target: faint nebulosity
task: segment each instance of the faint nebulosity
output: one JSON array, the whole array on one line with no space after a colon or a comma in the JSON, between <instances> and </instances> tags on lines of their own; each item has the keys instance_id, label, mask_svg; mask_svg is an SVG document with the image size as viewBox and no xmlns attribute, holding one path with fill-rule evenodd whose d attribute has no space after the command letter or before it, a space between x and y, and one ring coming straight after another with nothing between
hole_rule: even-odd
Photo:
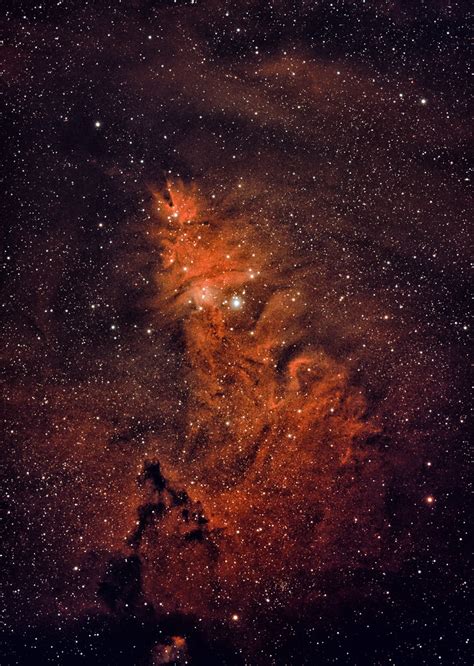
<instances>
[{"instance_id":1,"label":"faint nebulosity","mask_svg":"<svg viewBox=\"0 0 474 666\"><path fill-rule=\"evenodd\" d=\"M468 390L471 99L468 78L468 3L458 2L192 1L71 2L7 2L3 42L5 195L3 200L2 369L4 396L2 664L246 665L361 664L472 664L469 636Z\"/></svg>"}]
</instances>

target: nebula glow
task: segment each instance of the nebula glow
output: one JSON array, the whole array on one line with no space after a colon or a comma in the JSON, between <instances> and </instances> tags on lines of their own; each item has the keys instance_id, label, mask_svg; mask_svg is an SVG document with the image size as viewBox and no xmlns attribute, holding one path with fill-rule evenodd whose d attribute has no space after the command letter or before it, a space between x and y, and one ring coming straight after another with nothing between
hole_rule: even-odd
<instances>
[{"instance_id":1,"label":"nebula glow","mask_svg":"<svg viewBox=\"0 0 474 666\"><path fill-rule=\"evenodd\" d=\"M185 417L186 424L179 459L164 465L165 474L185 488L190 500L202 507L207 524L201 542L179 553L182 566L176 567L170 542L189 534L187 521L180 520L179 511L168 511L159 531L167 535L167 542L154 539L154 527L145 530L140 548L146 565L146 589L150 599L170 599L169 611L185 610L208 616L216 589L220 589L222 619L238 607L240 619L244 624L251 605L258 605L254 588L277 603L291 595L297 604L309 603L320 594L316 580L322 571L376 559L380 551L379 539L386 527L382 514L384 476L379 467L379 453L366 441L380 431L375 419L369 417L363 391L351 377L351 361L339 362L330 356L302 323L305 313L305 290L303 277L280 254L281 240L262 237L244 217L228 218L224 211L212 211L197 193L181 184L169 186L164 195L155 193L150 233L161 252L161 261L155 272L157 294L152 306L180 323L184 340L189 394ZM163 560L174 562L165 576L157 573ZM237 292L241 295L238 306L231 306ZM187 584L183 590L180 584L185 570ZM369 477L377 492L366 485Z\"/></svg>"}]
</instances>

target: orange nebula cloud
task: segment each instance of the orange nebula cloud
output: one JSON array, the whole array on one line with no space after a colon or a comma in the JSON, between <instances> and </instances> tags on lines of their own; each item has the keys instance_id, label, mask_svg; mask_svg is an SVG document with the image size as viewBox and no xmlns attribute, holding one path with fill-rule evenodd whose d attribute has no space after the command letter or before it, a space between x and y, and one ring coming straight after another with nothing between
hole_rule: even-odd
<instances>
[{"instance_id":1,"label":"orange nebula cloud","mask_svg":"<svg viewBox=\"0 0 474 666\"><path fill-rule=\"evenodd\" d=\"M146 528L140 546L147 567L147 591L151 599L167 599L171 609L208 613L217 588L229 602L229 614L238 597L241 609L247 602L246 591L259 581L273 589L275 595L288 594L288 586L305 574L331 568L341 559L357 561L360 535L354 535L354 523L366 530L384 529L372 507L354 507L361 494L351 481L363 475L368 454L365 440L379 429L366 415L367 407L363 393L351 382L351 366L332 358L319 344L305 322L304 277L283 257L284 237L269 238L246 217L206 208L205 201L195 188L177 183L163 193L154 193L155 220L149 234L161 251L161 264L156 271L157 294L152 307L180 325L185 343L187 400L185 437L177 467L165 467L165 474L185 488L190 501L201 506L206 523L198 541L192 539L177 551L177 542L189 528L178 507L168 506L161 524L159 540ZM379 552L372 542L365 554Z\"/></svg>"}]
</instances>

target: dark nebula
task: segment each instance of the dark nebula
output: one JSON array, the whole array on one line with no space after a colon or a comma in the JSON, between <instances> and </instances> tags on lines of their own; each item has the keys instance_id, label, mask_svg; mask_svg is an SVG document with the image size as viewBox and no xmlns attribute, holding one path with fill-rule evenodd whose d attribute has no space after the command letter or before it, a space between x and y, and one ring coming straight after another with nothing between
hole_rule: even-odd
<instances>
[{"instance_id":1,"label":"dark nebula","mask_svg":"<svg viewBox=\"0 0 474 666\"><path fill-rule=\"evenodd\" d=\"M252 665L346 664L350 665L473 664L469 627L469 544L468 391L470 216L470 114L468 5L461 2L192 1L66 2L5 2L3 65L6 106L2 134L4 159L2 321L3 434L3 620L1 664Z\"/></svg>"}]
</instances>

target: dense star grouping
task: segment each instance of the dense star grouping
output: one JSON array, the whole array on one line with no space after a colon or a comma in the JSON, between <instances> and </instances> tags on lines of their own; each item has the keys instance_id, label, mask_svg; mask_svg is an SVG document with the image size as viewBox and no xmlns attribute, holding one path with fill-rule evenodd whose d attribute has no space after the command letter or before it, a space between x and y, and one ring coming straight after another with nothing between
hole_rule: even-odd
<instances>
[{"instance_id":1,"label":"dense star grouping","mask_svg":"<svg viewBox=\"0 0 474 666\"><path fill-rule=\"evenodd\" d=\"M6 521L3 552L5 597L2 664L434 664L472 664L467 623L467 404L469 163L466 8L459 3L138 1L128 2L7 3L4 56L7 115L3 135L8 164L4 216L2 365L5 397L3 486Z\"/></svg>"}]
</instances>

